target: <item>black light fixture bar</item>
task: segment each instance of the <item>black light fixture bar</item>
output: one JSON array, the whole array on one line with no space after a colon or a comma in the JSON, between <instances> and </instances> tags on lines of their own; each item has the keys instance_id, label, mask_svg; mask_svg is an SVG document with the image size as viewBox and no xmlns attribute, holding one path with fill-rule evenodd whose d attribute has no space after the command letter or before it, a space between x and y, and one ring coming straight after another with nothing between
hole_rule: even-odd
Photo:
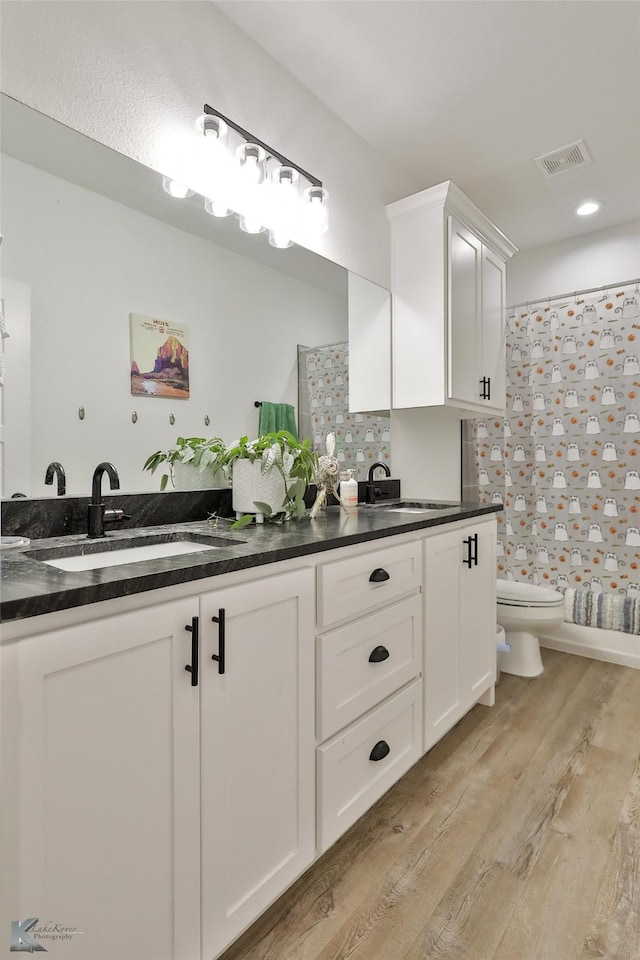
<instances>
[{"instance_id":1,"label":"black light fixture bar","mask_svg":"<svg viewBox=\"0 0 640 960\"><path fill-rule=\"evenodd\" d=\"M311 186L322 187L322 181L312 175L295 163L290 160L267 144L209 105L205 103L204 108L204 113L210 115L215 116L223 120L226 124L240 135L246 142L255 144L261 147L271 156L280 161L281 164L294 168L301 175L313 185Z\"/></svg>"}]
</instances>

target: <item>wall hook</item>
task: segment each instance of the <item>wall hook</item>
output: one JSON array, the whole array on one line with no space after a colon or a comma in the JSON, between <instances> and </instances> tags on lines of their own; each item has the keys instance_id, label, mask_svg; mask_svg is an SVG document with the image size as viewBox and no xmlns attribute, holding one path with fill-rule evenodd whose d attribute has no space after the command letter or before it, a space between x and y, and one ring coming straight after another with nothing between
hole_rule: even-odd
<instances>
[{"instance_id":1,"label":"wall hook","mask_svg":"<svg viewBox=\"0 0 640 960\"><path fill-rule=\"evenodd\" d=\"M210 419L208 415L206 413L204 417L204 422L205 426L209 426L210 424Z\"/></svg>"},{"instance_id":2,"label":"wall hook","mask_svg":"<svg viewBox=\"0 0 640 960\"><path fill-rule=\"evenodd\" d=\"M138 415L136 411L133 411L131 415L131 420L133 424L137 423L138 417Z\"/></svg>"},{"instance_id":3,"label":"wall hook","mask_svg":"<svg viewBox=\"0 0 640 960\"><path fill-rule=\"evenodd\" d=\"M85 410L84 406L79 406L78 411L78 416L81 421L84 420L85 416Z\"/></svg>"},{"instance_id":4,"label":"wall hook","mask_svg":"<svg viewBox=\"0 0 640 960\"><path fill-rule=\"evenodd\" d=\"M175 423L175 417L173 413L169 415L169 422L172 427Z\"/></svg>"}]
</instances>

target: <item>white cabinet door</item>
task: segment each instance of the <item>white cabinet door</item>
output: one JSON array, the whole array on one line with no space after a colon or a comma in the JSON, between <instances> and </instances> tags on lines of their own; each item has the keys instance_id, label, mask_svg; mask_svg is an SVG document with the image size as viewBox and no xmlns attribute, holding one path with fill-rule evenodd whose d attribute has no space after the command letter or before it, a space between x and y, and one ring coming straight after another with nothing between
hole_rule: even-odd
<instances>
[{"instance_id":1,"label":"white cabinet door","mask_svg":"<svg viewBox=\"0 0 640 960\"><path fill-rule=\"evenodd\" d=\"M196 600L182 600L37 636L1 648L2 667L3 909L3 957L8 947L11 921L38 920L30 932L50 953L70 960L200 960L199 817L199 691L184 668L191 660L191 635L184 629L198 612ZM76 929L66 940L55 940L55 925Z\"/></svg>"},{"instance_id":2,"label":"white cabinet door","mask_svg":"<svg viewBox=\"0 0 640 960\"><path fill-rule=\"evenodd\" d=\"M428 749L442 737L495 682L496 649L495 521L471 524L425 538L424 630L425 636L424 683L425 723L424 750Z\"/></svg>"},{"instance_id":3,"label":"white cabinet door","mask_svg":"<svg viewBox=\"0 0 640 960\"><path fill-rule=\"evenodd\" d=\"M426 751L445 734L464 713L465 694L462 685L461 643L462 613L460 602L460 567L462 560L463 530L455 530L429 537L425 541L424 631L425 649L423 669L425 726L423 747Z\"/></svg>"},{"instance_id":4,"label":"white cabinet door","mask_svg":"<svg viewBox=\"0 0 640 960\"><path fill-rule=\"evenodd\" d=\"M495 684L497 652L496 645L497 602L496 597L496 530L495 519L485 524L469 525L463 535L463 561L467 559L469 547L465 544L466 538L478 538L470 544L473 563L470 567L465 563L461 564L459 578L460 590L462 669L462 687L467 697L467 709L475 703L483 693Z\"/></svg>"},{"instance_id":5,"label":"white cabinet door","mask_svg":"<svg viewBox=\"0 0 640 960\"><path fill-rule=\"evenodd\" d=\"M480 365L481 343L481 298L482 244L478 237L454 217L449 216L448 221L448 272L449 276L448 319L448 397L452 402L481 403Z\"/></svg>"},{"instance_id":6,"label":"white cabinet door","mask_svg":"<svg viewBox=\"0 0 640 960\"><path fill-rule=\"evenodd\" d=\"M481 355L480 378L488 378L488 397L483 403L487 410L503 414L506 404L506 360L505 283L506 269L504 261L483 244L482 249L482 302Z\"/></svg>"},{"instance_id":7,"label":"white cabinet door","mask_svg":"<svg viewBox=\"0 0 640 960\"><path fill-rule=\"evenodd\" d=\"M313 861L315 848L314 633L314 573L306 568L209 593L201 598L202 632L201 656L202 820L202 922L203 958L215 958ZM220 673L221 663L210 658L220 654L220 623L211 622L223 610L225 622L224 673Z\"/></svg>"}]
</instances>

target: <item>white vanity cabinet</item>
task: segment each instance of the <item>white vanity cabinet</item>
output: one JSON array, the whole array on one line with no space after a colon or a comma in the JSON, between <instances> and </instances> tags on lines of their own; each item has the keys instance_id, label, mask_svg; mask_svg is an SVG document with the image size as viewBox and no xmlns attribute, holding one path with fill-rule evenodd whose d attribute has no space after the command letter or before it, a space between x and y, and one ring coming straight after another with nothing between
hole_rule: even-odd
<instances>
[{"instance_id":1,"label":"white vanity cabinet","mask_svg":"<svg viewBox=\"0 0 640 960\"><path fill-rule=\"evenodd\" d=\"M422 582L421 541L411 540L394 545L381 545L318 565L318 621L321 631L317 639L316 656L318 816L318 850L323 853L343 833L419 759L422 752L422 624L420 591Z\"/></svg>"},{"instance_id":2,"label":"white vanity cabinet","mask_svg":"<svg viewBox=\"0 0 640 960\"><path fill-rule=\"evenodd\" d=\"M424 695L424 750L429 750L478 700L491 706L496 676L496 523L493 517L481 518L434 533L424 539L425 586L424 591L424 634L425 638Z\"/></svg>"},{"instance_id":3,"label":"white vanity cabinet","mask_svg":"<svg viewBox=\"0 0 640 960\"><path fill-rule=\"evenodd\" d=\"M476 702L492 703L496 659L495 518L491 515L380 539L106 603L112 615L92 620L106 605L69 611L69 626L2 643L2 916L5 942L12 922L33 918L77 929L55 955L75 960L214 960L379 798Z\"/></svg>"},{"instance_id":4,"label":"white vanity cabinet","mask_svg":"<svg viewBox=\"0 0 640 960\"><path fill-rule=\"evenodd\" d=\"M80 960L200 960L200 888L199 691L184 668L191 663L191 636L185 629L198 614L198 599L185 599L34 636L2 647L2 848L3 936L2 957L9 946L11 922L32 918L77 929L68 941L41 940L52 956Z\"/></svg>"},{"instance_id":5,"label":"white vanity cabinet","mask_svg":"<svg viewBox=\"0 0 640 960\"><path fill-rule=\"evenodd\" d=\"M505 343L504 334L505 262L517 249L450 180L387 206L392 238L393 338L393 408L450 406L470 415L501 414L505 405Z\"/></svg>"},{"instance_id":6,"label":"white vanity cabinet","mask_svg":"<svg viewBox=\"0 0 640 960\"><path fill-rule=\"evenodd\" d=\"M304 568L213 591L201 597L201 668L202 830L202 958L215 958L311 863L315 855L314 570ZM224 662L211 659L224 653Z\"/></svg>"}]
</instances>

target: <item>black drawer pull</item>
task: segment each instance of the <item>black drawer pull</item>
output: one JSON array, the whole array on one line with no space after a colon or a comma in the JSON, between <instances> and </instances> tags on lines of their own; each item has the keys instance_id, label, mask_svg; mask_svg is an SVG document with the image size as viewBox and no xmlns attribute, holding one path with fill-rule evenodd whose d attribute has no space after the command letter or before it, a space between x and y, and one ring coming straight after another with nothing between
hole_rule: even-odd
<instances>
[{"instance_id":1,"label":"black drawer pull","mask_svg":"<svg viewBox=\"0 0 640 960\"><path fill-rule=\"evenodd\" d=\"M224 608L219 608L218 615L211 618L213 622L218 624L218 637L219 641L218 654L213 654L211 659L218 662L218 674L224 674L226 669L226 614Z\"/></svg>"},{"instance_id":2,"label":"black drawer pull","mask_svg":"<svg viewBox=\"0 0 640 960\"><path fill-rule=\"evenodd\" d=\"M470 568L478 565L478 535L475 534L463 540L463 542L467 548L467 557L462 559L463 564Z\"/></svg>"},{"instance_id":3,"label":"black drawer pull","mask_svg":"<svg viewBox=\"0 0 640 960\"><path fill-rule=\"evenodd\" d=\"M192 643L191 664L185 665L185 670L191 674L191 686L198 686L198 666L199 654L198 650L199 642L199 618L193 616L191 625L186 625L184 629L192 634Z\"/></svg>"},{"instance_id":4,"label":"black drawer pull","mask_svg":"<svg viewBox=\"0 0 640 960\"><path fill-rule=\"evenodd\" d=\"M370 761L376 762L385 758L390 752L390 748L387 742L381 739L373 748L369 756Z\"/></svg>"},{"instance_id":5,"label":"black drawer pull","mask_svg":"<svg viewBox=\"0 0 640 960\"><path fill-rule=\"evenodd\" d=\"M381 568L376 568L371 574L368 581L377 583L382 582L388 581L390 579L390 575L385 569Z\"/></svg>"},{"instance_id":6,"label":"black drawer pull","mask_svg":"<svg viewBox=\"0 0 640 960\"><path fill-rule=\"evenodd\" d=\"M378 663L384 661L389 658L390 654L387 648L381 645L379 645L372 651L368 659L370 663Z\"/></svg>"}]
</instances>

